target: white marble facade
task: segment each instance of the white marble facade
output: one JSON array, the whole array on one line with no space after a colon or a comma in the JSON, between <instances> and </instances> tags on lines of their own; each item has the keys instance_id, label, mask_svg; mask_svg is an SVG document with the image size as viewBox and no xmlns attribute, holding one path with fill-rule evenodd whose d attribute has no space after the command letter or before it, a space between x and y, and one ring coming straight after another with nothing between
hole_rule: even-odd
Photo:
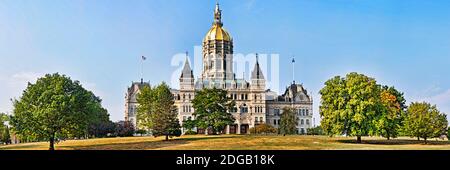
<instances>
[{"instance_id":1,"label":"white marble facade","mask_svg":"<svg viewBox=\"0 0 450 170\"><path fill-rule=\"evenodd\" d=\"M306 133L308 128L312 128L312 106L313 102L311 97L303 86L294 82L286 88L284 94L279 95L275 92L266 89L265 79L258 61L253 68L250 80L238 79L233 72L233 39L229 33L223 28L223 24L221 20L221 10L217 4L214 13L214 21L211 28L203 40L203 62L202 73L199 78L195 79L193 73L187 58L184 67L180 76L180 89L172 89L176 106L179 112L178 116L180 123L189 118L193 118L194 109L191 102L195 96L195 92L204 88L210 88L214 87L227 90L230 98L236 102L236 108L231 111L235 119L235 124L229 126L221 133L232 134L244 134L249 133L249 128L253 127L258 124L267 123L277 128L280 121L280 116L284 107L294 107L298 116L298 134ZM125 114L125 119L131 121L136 125L136 102L135 97L141 87L149 84L142 83L134 83L129 87L126 95ZM208 133L201 129L195 129L200 133Z\"/></svg>"}]
</instances>

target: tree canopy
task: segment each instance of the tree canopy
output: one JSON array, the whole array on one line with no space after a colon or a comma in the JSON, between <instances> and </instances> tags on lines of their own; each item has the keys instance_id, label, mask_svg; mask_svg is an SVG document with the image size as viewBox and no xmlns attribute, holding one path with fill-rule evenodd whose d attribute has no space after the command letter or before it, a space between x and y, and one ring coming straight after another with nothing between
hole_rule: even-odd
<instances>
[{"instance_id":1,"label":"tree canopy","mask_svg":"<svg viewBox=\"0 0 450 170\"><path fill-rule=\"evenodd\" d=\"M156 137L161 136L165 136L167 140L172 137L181 135L181 127L177 115L178 115L176 106L174 104L173 96L168 85L163 82L163 83L159 85L152 89L149 87L144 87L138 96L137 100L139 104L138 109L138 118L139 126L145 128L150 129L152 135Z\"/></svg>"},{"instance_id":2,"label":"tree canopy","mask_svg":"<svg viewBox=\"0 0 450 170\"><path fill-rule=\"evenodd\" d=\"M321 98L320 114L322 118L321 125L325 132L330 135L340 135L344 134L350 136L357 136L357 143L361 143L361 136L372 135L376 133L374 126L372 121L377 119L377 109L380 96L380 87L373 78L353 72L348 74L344 77L337 76L325 82L325 87L320 90Z\"/></svg>"},{"instance_id":3,"label":"tree canopy","mask_svg":"<svg viewBox=\"0 0 450 170\"><path fill-rule=\"evenodd\" d=\"M83 88L79 81L73 81L67 76L55 73L53 74L48 74L38 79L35 84L29 83L27 87L23 92L22 96L18 99L13 100L13 104L14 108L10 123L12 125L14 132L23 138L38 141L46 140L50 142L50 150L54 150L54 143L56 139L71 137L80 137L88 135L88 127L94 121L90 119L102 114L106 113L106 110L101 107L100 99L91 92Z\"/></svg>"},{"instance_id":4,"label":"tree canopy","mask_svg":"<svg viewBox=\"0 0 450 170\"><path fill-rule=\"evenodd\" d=\"M447 119L445 114L440 112L435 105L432 106L431 104L424 102L414 102L408 107L404 123L405 129L409 136L413 137L422 138L426 141L429 138L435 137L439 137L446 134L448 123Z\"/></svg>"},{"instance_id":5,"label":"tree canopy","mask_svg":"<svg viewBox=\"0 0 450 170\"><path fill-rule=\"evenodd\" d=\"M297 116L294 110L295 109L293 109L289 107L285 107L282 112L280 120L279 130L280 134L286 135L297 134L298 117Z\"/></svg>"},{"instance_id":6,"label":"tree canopy","mask_svg":"<svg viewBox=\"0 0 450 170\"><path fill-rule=\"evenodd\" d=\"M194 109L194 115L197 123L197 127L204 129L211 129L214 135L221 131L228 125L233 124L235 120L230 111L235 106L235 102L231 100L227 97L227 91L220 89L215 88L209 89L208 87L197 92L195 97L192 102Z\"/></svg>"}]
</instances>

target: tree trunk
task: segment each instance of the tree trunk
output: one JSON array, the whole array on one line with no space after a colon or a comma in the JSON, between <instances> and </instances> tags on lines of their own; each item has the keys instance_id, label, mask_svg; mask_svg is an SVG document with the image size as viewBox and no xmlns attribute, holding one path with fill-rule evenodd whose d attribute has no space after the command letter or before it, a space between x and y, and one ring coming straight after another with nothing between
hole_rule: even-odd
<instances>
[{"instance_id":1,"label":"tree trunk","mask_svg":"<svg viewBox=\"0 0 450 170\"><path fill-rule=\"evenodd\" d=\"M427 138L426 137L424 138L425 144L427 144Z\"/></svg>"},{"instance_id":2,"label":"tree trunk","mask_svg":"<svg viewBox=\"0 0 450 170\"><path fill-rule=\"evenodd\" d=\"M54 137L52 137L54 136L50 137L50 143L49 150L54 150Z\"/></svg>"},{"instance_id":3,"label":"tree trunk","mask_svg":"<svg viewBox=\"0 0 450 170\"><path fill-rule=\"evenodd\" d=\"M390 137L388 135L387 140L390 140Z\"/></svg>"},{"instance_id":4,"label":"tree trunk","mask_svg":"<svg viewBox=\"0 0 450 170\"><path fill-rule=\"evenodd\" d=\"M361 136L357 136L357 140L356 143L361 143L361 141L362 143Z\"/></svg>"},{"instance_id":5,"label":"tree trunk","mask_svg":"<svg viewBox=\"0 0 450 170\"><path fill-rule=\"evenodd\" d=\"M166 135L165 137L165 141L169 141L168 140L169 135Z\"/></svg>"},{"instance_id":6,"label":"tree trunk","mask_svg":"<svg viewBox=\"0 0 450 170\"><path fill-rule=\"evenodd\" d=\"M417 140L420 141L420 137L417 137Z\"/></svg>"}]
</instances>

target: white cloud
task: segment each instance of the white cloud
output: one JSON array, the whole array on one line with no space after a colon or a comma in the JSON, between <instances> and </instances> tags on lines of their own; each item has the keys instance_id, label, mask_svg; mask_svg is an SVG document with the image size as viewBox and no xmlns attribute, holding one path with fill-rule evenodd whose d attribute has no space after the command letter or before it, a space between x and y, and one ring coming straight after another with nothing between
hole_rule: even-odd
<instances>
[{"instance_id":1,"label":"white cloud","mask_svg":"<svg viewBox=\"0 0 450 170\"><path fill-rule=\"evenodd\" d=\"M432 104L436 104L439 110L447 114L448 116L450 113L450 89L447 89L447 90L443 92L433 96L424 98L423 100Z\"/></svg>"}]
</instances>

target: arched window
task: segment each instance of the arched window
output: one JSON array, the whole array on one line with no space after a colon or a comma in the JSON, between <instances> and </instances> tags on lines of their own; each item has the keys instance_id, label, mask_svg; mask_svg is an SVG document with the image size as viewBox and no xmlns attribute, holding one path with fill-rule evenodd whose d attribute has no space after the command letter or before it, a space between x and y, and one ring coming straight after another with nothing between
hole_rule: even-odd
<instances>
[{"instance_id":1,"label":"arched window","mask_svg":"<svg viewBox=\"0 0 450 170\"><path fill-rule=\"evenodd\" d=\"M306 125L309 125L310 124L309 119L306 119Z\"/></svg>"},{"instance_id":2,"label":"arched window","mask_svg":"<svg viewBox=\"0 0 450 170\"><path fill-rule=\"evenodd\" d=\"M248 113L248 108L246 104L243 104L241 108L241 113Z\"/></svg>"},{"instance_id":3,"label":"arched window","mask_svg":"<svg viewBox=\"0 0 450 170\"><path fill-rule=\"evenodd\" d=\"M301 119L301 125L304 125L304 121L305 120Z\"/></svg>"}]
</instances>

